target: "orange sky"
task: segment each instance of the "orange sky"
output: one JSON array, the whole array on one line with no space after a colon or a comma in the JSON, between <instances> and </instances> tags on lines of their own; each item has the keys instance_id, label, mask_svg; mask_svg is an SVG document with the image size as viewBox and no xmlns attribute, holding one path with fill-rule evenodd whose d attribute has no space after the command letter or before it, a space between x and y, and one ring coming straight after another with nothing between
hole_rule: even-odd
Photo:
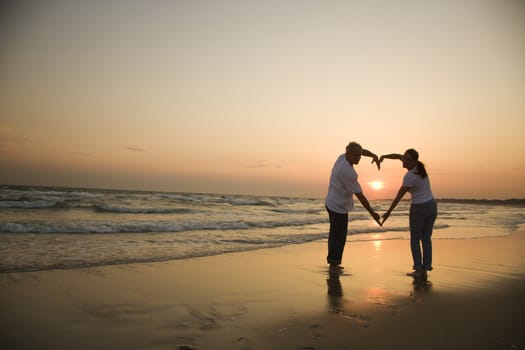
<instances>
[{"instance_id":1,"label":"orange sky","mask_svg":"<svg viewBox=\"0 0 525 350\"><path fill-rule=\"evenodd\" d=\"M293 196L324 197L331 165L352 139L380 155L416 147L429 170L435 197L478 198L525 198L525 145L522 134L525 126L525 3L518 1L343 1L136 1L85 2L45 1L4 4L0 13L0 163L0 183ZM364 158L357 168L366 195L371 198L391 198L396 192L404 172L399 161L388 161L380 173ZM366 184L375 180L384 182L386 188L376 191Z\"/></svg>"}]
</instances>

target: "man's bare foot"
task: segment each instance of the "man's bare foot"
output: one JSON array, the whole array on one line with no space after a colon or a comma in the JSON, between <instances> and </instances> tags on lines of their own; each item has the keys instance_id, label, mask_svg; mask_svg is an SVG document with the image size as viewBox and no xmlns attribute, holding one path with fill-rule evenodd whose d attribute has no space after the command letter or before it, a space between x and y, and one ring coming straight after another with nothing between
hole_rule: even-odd
<instances>
[{"instance_id":1,"label":"man's bare foot","mask_svg":"<svg viewBox=\"0 0 525 350\"><path fill-rule=\"evenodd\" d=\"M344 267L337 264L330 264L329 268L329 272L332 273L340 273L344 268Z\"/></svg>"}]
</instances>

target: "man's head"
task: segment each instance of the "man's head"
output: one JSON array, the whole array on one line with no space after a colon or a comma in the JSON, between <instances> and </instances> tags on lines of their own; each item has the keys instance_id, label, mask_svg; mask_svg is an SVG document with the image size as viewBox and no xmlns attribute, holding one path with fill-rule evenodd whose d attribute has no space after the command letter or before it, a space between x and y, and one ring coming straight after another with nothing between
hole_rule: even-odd
<instances>
[{"instance_id":1,"label":"man's head","mask_svg":"<svg viewBox=\"0 0 525 350\"><path fill-rule=\"evenodd\" d=\"M362 146L355 142L350 142L346 147L346 154L345 152L346 159L351 165L356 164L358 164L360 160L362 152Z\"/></svg>"}]
</instances>

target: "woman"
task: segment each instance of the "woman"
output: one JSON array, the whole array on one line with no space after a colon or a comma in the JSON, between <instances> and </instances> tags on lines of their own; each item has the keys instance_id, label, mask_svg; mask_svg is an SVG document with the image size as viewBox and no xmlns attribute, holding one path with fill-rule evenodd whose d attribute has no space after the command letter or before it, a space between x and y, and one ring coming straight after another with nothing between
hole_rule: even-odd
<instances>
[{"instance_id":1,"label":"woman","mask_svg":"<svg viewBox=\"0 0 525 350\"><path fill-rule=\"evenodd\" d=\"M423 163L419 161L419 155L417 151L413 149L409 149L403 155L397 154L390 154L381 156L380 162L385 159L400 159L403 163L403 167L408 170L403 179L403 183L398 192L389 209L383 216L383 224L407 191L411 193L411 202L409 218L410 228L410 243L413 260L413 272L406 274L415 278L427 278L427 271L432 271L432 244L431 239L433 226L437 216L437 204L432 193L427 172ZM422 243L422 253L421 251L420 240Z\"/></svg>"}]
</instances>

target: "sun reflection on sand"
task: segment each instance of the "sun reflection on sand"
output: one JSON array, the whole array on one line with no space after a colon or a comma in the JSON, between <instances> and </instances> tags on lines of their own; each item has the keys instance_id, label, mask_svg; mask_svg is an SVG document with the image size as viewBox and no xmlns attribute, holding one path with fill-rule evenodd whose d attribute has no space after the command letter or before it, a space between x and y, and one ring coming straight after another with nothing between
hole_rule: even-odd
<instances>
[{"instance_id":1,"label":"sun reflection on sand","mask_svg":"<svg viewBox=\"0 0 525 350\"><path fill-rule=\"evenodd\" d=\"M380 251L382 242L380 238L382 238L382 235L380 234L376 234L372 237L375 239L373 242L374 247L376 251Z\"/></svg>"},{"instance_id":2,"label":"sun reflection on sand","mask_svg":"<svg viewBox=\"0 0 525 350\"><path fill-rule=\"evenodd\" d=\"M369 302L373 304L380 305L387 305L388 301L388 294L383 288L377 287L372 287L367 289L366 293L368 301Z\"/></svg>"}]
</instances>

